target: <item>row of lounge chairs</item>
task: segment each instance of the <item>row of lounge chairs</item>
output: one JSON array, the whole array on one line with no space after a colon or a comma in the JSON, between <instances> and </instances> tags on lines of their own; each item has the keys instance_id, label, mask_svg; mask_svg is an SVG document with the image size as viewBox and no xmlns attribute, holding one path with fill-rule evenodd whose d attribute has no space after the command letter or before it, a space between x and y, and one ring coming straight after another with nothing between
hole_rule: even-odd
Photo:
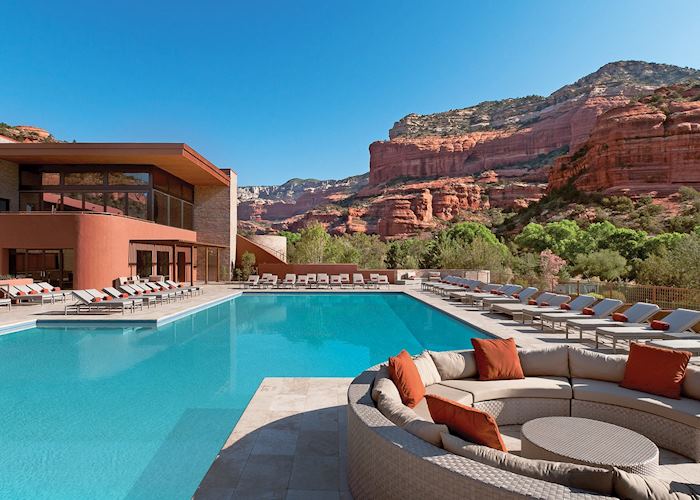
<instances>
[{"instance_id":1,"label":"row of lounge chairs","mask_svg":"<svg viewBox=\"0 0 700 500\"><path fill-rule=\"evenodd\" d=\"M657 304L638 302L621 312L624 303L619 299L605 298L600 300L590 295L581 295L573 299L569 295L546 292L539 293L538 288L509 284L486 284L476 280L448 276L445 280L422 283L422 288L452 300L496 313L519 318L522 323L530 323L544 331L563 331L568 339L570 334L579 333L579 340L584 340L584 333L594 333L596 349L602 338L611 339L613 351L617 352L617 341L622 340L651 340L655 345L673 348L678 345L700 354L700 336L690 329L700 321L700 311L680 308L670 312L660 320L652 320L661 310Z\"/></svg>"},{"instance_id":2,"label":"row of lounge chairs","mask_svg":"<svg viewBox=\"0 0 700 500\"><path fill-rule=\"evenodd\" d=\"M330 288L334 287L343 288L378 288L381 286L389 287L389 281L386 275L375 273L370 274L369 281L366 281L361 273L354 273L351 281L350 274L329 275L324 273L312 274L286 274L283 280L280 280L278 276L270 273L264 273L261 278L259 275L252 275L242 284L247 288Z\"/></svg>"}]
</instances>

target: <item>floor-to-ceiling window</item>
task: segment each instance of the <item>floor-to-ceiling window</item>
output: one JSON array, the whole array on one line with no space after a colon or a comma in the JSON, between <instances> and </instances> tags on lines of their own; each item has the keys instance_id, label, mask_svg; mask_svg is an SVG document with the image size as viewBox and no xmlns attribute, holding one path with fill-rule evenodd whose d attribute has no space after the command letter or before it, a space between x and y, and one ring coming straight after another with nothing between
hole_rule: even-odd
<instances>
[{"instance_id":1,"label":"floor-to-ceiling window","mask_svg":"<svg viewBox=\"0 0 700 500\"><path fill-rule=\"evenodd\" d=\"M150 220L161 224L189 229L193 228L193 211L194 191L191 185L153 166L123 165L22 165L20 171L20 196L19 203L21 211L79 211L102 212Z\"/></svg>"},{"instance_id":2,"label":"floor-to-ceiling window","mask_svg":"<svg viewBox=\"0 0 700 500\"><path fill-rule=\"evenodd\" d=\"M9 271L11 275L19 277L29 277L38 282L46 281L53 285L68 289L72 288L74 268L74 249L10 249L9 254Z\"/></svg>"}]
</instances>

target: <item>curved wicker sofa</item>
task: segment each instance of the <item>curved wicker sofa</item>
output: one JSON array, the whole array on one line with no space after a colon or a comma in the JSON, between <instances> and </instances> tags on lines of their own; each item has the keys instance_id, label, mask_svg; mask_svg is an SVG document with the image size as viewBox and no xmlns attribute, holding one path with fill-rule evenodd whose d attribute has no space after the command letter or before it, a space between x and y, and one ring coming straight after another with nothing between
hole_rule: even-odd
<instances>
[{"instance_id":1,"label":"curved wicker sofa","mask_svg":"<svg viewBox=\"0 0 700 500\"><path fill-rule=\"evenodd\" d=\"M642 433L658 445L699 461L700 454L700 369L689 366L681 400L672 400L619 387L627 357L622 355L606 355L565 346L552 348L518 350L526 377L523 381L477 381L467 365L464 378L453 380L442 378L447 372L437 364L440 380L436 382L419 369L426 385L426 392L454 398L470 387L477 388L471 396L476 402L468 403L469 397L459 400L492 414L499 425L520 424L537 417L567 415L594 418L623 426ZM371 393L376 380L387 376L386 365L377 365L360 374L351 384L348 391L348 481L354 498L498 498L555 498L560 499L607 498L601 495L521 475L451 453L415 435L422 433L397 426L378 409ZM417 407L416 417L422 424L435 426L426 412ZM488 387L500 382L513 382L509 388ZM473 351L459 351L468 361ZM543 385L545 389L538 392L537 385ZM433 356L447 353L428 353ZM551 381L551 391L546 390Z\"/></svg>"}]
</instances>

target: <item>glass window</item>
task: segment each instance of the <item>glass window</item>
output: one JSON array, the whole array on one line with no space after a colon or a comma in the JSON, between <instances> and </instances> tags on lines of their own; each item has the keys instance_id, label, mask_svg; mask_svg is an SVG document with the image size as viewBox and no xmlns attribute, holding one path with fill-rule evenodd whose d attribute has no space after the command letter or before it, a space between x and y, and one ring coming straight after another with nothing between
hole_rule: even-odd
<instances>
[{"instance_id":1,"label":"glass window","mask_svg":"<svg viewBox=\"0 0 700 500\"><path fill-rule=\"evenodd\" d=\"M10 204L10 200L5 198L0 198L0 211L9 211Z\"/></svg>"},{"instance_id":2,"label":"glass window","mask_svg":"<svg viewBox=\"0 0 700 500\"><path fill-rule=\"evenodd\" d=\"M143 219L147 219L148 215L148 194L144 192L145 193L128 193L127 197L128 201L128 208L127 215L131 217L139 218Z\"/></svg>"},{"instance_id":3,"label":"glass window","mask_svg":"<svg viewBox=\"0 0 700 500\"><path fill-rule=\"evenodd\" d=\"M19 194L19 207L20 211L40 211L40 193L29 193L23 192Z\"/></svg>"},{"instance_id":4,"label":"glass window","mask_svg":"<svg viewBox=\"0 0 700 500\"><path fill-rule=\"evenodd\" d=\"M43 186L51 186L60 184L60 174L57 172L43 172L41 175L41 182Z\"/></svg>"},{"instance_id":5,"label":"glass window","mask_svg":"<svg viewBox=\"0 0 700 500\"><path fill-rule=\"evenodd\" d=\"M145 172L108 172L108 183L111 185L149 185L149 174Z\"/></svg>"},{"instance_id":6,"label":"glass window","mask_svg":"<svg viewBox=\"0 0 700 500\"><path fill-rule=\"evenodd\" d=\"M26 168L21 170L20 175L20 183L22 186L37 187L41 186L42 182L42 178L41 173L35 170L27 169Z\"/></svg>"},{"instance_id":7,"label":"glass window","mask_svg":"<svg viewBox=\"0 0 700 500\"><path fill-rule=\"evenodd\" d=\"M154 221L159 224L168 225L168 196L158 191L154 191Z\"/></svg>"},{"instance_id":8,"label":"glass window","mask_svg":"<svg viewBox=\"0 0 700 500\"><path fill-rule=\"evenodd\" d=\"M84 193L84 206L85 210L96 212L104 212L105 210L104 203L105 205L105 193L99 192L94 193Z\"/></svg>"},{"instance_id":9,"label":"glass window","mask_svg":"<svg viewBox=\"0 0 700 500\"><path fill-rule=\"evenodd\" d=\"M83 211L82 197L82 193L63 193L63 197L62 208L63 211Z\"/></svg>"},{"instance_id":10,"label":"glass window","mask_svg":"<svg viewBox=\"0 0 700 500\"><path fill-rule=\"evenodd\" d=\"M59 193L42 193L41 198L42 198L41 211L52 211L59 210L60 206L61 194Z\"/></svg>"},{"instance_id":11,"label":"glass window","mask_svg":"<svg viewBox=\"0 0 700 500\"><path fill-rule=\"evenodd\" d=\"M169 252L165 251L157 251L157 274L166 277L166 279L169 279L170 273L170 269Z\"/></svg>"},{"instance_id":12,"label":"glass window","mask_svg":"<svg viewBox=\"0 0 700 500\"><path fill-rule=\"evenodd\" d=\"M106 208L106 212L119 215L126 215L126 193L114 193L105 193Z\"/></svg>"},{"instance_id":13,"label":"glass window","mask_svg":"<svg viewBox=\"0 0 700 500\"><path fill-rule=\"evenodd\" d=\"M104 185L104 173L100 172L77 172L75 173L66 173L64 176L64 183L67 185Z\"/></svg>"},{"instance_id":14,"label":"glass window","mask_svg":"<svg viewBox=\"0 0 700 500\"><path fill-rule=\"evenodd\" d=\"M182 227L182 201L173 197L170 197L169 204L169 211L170 215L169 220L169 225L175 227Z\"/></svg>"},{"instance_id":15,"label":"glass window","mask_svg":"<svg viewBox=\"0 0 700 500\"><path fill-rule=\"evenodd\" d=\"M193 205L185 202L183 205L183 228L191 230L193 229Z\"/></svg>"},{"instance_id":16,"label":"glass window","mask_svg":"<svg viewBox=\"0 0 700 500\"><path fill-rule=\"evenodd\" d=\"M152 252L149 250L137 250L136 254L137 274L142 277L147 278L153 274L152 263Z\"/></svg>"},{"instance_id":17,"label":"glass window","mask_svg":"<svg viewBox=\"0 0 700 500\"><path fill-rule=\"evenodd\" d=\"M169 189L169 194L170 194L179 198L182 198L182 183L179 179L172 177L170 178Z\"/></svg>"}]
</instances>

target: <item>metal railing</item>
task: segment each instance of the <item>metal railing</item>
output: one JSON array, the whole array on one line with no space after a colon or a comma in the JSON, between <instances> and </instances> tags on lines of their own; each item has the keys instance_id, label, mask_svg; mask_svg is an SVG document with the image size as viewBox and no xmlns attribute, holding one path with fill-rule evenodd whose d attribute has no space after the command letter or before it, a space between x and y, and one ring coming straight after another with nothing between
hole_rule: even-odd
<instances>
[{"instance_id":1,"label":"metal railing","mask_svg":"<svg viewBox=\"0 0 700 500\"><path fill-rule=\"evenodd\" d=\"M700 290L696 289L679 288L662 286L630 284L629 283L578 281L560 282L555 289L561 293L573 294L596 293L606 297L617 298L628 303L641 302L647 302L656 304L663 309L686 308L700 310Z\"/></svg>"}]
</instances>

